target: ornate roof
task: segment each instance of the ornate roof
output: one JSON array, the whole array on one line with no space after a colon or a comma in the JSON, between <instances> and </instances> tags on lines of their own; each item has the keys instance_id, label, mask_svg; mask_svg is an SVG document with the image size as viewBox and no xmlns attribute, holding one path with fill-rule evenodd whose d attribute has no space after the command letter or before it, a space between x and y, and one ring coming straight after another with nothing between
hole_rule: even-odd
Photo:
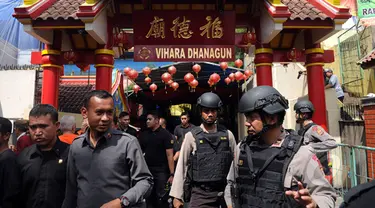
<instances>
[{"instance_id":1,"label":"ornate roof","mask_svg":"<svg viewBox=\"0 0 375 208\"><path fill-rule=\"evenodd\" d=\"M41 15L34 19L40 19L45 20L49 18L56 20L60 18L66 20L70 18L74 19L78 19L76 15L79 9L79 6L84 3L84 0L58 0L47 9L41 13Z\"/></svg>"},{"instance_id":2,"label":"ornate roof","mask_svg":"<svg viewBox=\"0 0 375 208\"><path fill-rule=\"evenodd\" d=\"M309 19L313 20L318 19L324 20L328 18L329 19L331 18L327 16L327 15L313 5L307 0L282 0L281 2L288 7L288 8L291 13L290 19L292 20L297 19L306 20L304 19Z\"/></svg>"}]
</instances>

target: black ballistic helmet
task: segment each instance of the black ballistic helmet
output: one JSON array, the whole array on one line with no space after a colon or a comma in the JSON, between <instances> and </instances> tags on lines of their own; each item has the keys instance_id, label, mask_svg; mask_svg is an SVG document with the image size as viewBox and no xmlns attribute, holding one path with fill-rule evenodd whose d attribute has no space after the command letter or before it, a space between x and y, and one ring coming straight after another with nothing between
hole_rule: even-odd
<instances>
[{"instance_id":1,"label":"black ballistic helmet","mask_svg":"<svg viewBox=\"0 0 375 208\"><path fill-rule=\"evenodd\" d=\"M315 110L313 104L308 100L299 100L294 106L294 111L295 109L296 113L313 113Z\"/></svg>"},{"instance_id":2,"label":"black ballistic helmet","mask_svg":"<svg viewBox=\"0 0 375 208\"><path fill-rule=\"evenodd\" d=\"M197 105L203 107L216 109L221 108L223 104L220 98L217 94L211 92L207 92L203 94L197 99Z\"/></svg>"},{"instance_id":3,"label":"black ballistic helmet","mask_svg":"<svg viewBox=\"0 0 375 208\"><path fill-rule=\"evenodd\" d=\"M288 102L275 88L268 86L259 86L254 88L253 88L245 93L241 98L239 102L239 106L238 111L241 113L248 113L254 111L261 110L268 114L272 115L284 111L289 108L288 106Z\"/></svg>"}]
</instances>

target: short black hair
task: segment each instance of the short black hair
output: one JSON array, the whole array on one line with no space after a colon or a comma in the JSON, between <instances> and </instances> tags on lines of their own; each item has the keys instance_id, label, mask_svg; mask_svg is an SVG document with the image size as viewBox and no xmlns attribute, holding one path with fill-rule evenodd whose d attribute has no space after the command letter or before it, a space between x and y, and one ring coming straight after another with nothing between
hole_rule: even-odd
<instances>
[{"instance_id":1,"label":"short black hair","mask_svg":"<svg viewBox=\"0 0 375 208\"><path fill-rule=\"evenodd\" d=\"M127 112L124 111L119 114L119 118L123 118L125 116L129 116L131 115Z\"/></svg>"},{"instance_id":2,"label":"short black hair","mask_svg":"<svg viewBox=\"0 0 375 208\"><path fill-rule=\"evenodd\" d=\"M86 95L83 102L83 106L86 108L88 108L89 102L92 97L97 97L102 99L111 98L113 99L112 95L108 92L104 90L94 90L90 92L86 94Z\"/></svg>"},{"instance_id":3,"label":"short black hair","mask_svg":"<svg viewBox=\"0 0 375 208\"><path fill-rule=\"evenodd\" d=\"M18 129L22 132L26 132L28 129L28 121L26 120L16 120L14 123L15 130L16 129Z\"/></svg>"},{"instance_id":4,"label":"short black hair","mask_svg":"<svg viewBox=\"0 0 375 208\"><path fill-rule=\"evenodd\" d=\"M180 117L184 116L188 116L186 117L190 118L190 113L186 111L184 112L182 112L180 116Z\"/></svg>"},{"instance_id":5,"label":"short black hair","mask_svg":"<svg viewBox=\"0 0 375 208\"><path fill-rule=\"evenodd\" d=\"M160 117L158 112L156 111L150 111L146 114L149 115L153 116L155 119L159 119Z\"/></svg>"},{"instance_id":6,"label":"short black hair","mask_svg":"<svg viewBox=\"0 0 375 208\"><path fill-rule=\"evenodd\" d=\"M11 133L12 131L12 124L10 120L6 118L2 117L0 117L0 133L2 134Z\"/></svg>"},{"instance_id":7,"label":"short black hair","mask_svg":"<svg viewBox=\"0 0 375 208\"><path fill-rule=\"evenodd\" d=\"M118 117L117 116L113 116L113 122L116 126L118 122Z\"/></svg>"},{"instance_id":8,"label":"short black hair","mask_svg":"<svg viewBox=\"0 0 375 208\"><path fill-rule=\"evenodd\" d=\"M58 113L56 109L51 105L47 104L38 104L32 108L29 114L29 117L34 117L45 116L50 115L53 122L54 123L56 123L58 120Z\"/></svg>"}]
</instances>

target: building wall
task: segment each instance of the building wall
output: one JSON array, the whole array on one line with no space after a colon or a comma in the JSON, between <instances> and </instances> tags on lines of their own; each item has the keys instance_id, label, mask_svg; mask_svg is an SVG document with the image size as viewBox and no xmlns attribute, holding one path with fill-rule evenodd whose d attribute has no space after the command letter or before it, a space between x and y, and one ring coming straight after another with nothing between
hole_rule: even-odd
<instances>
[{"instance_id":1,"label":"building wall","mask_svg":"<svg viewBox=\"0 0 375 208\"><path fill-rule=\"evenodd\" d=\"M360 97L367 95L367 94L375 92L375 74L374 69L362 70L357 63L361 58L369 53L373 49L375 36L373 34L375 31L374 27L367 27L363 29L359 27L358 32L355 28L350 30L345 30L323 42L322 46L325 49L334 50L335 58L335 62L325 65L325 67L332 68L334 72L338 77L345 91L349 93L351 96Z\"/></svg>"},{"instance_id":2,"label":"building wall","mask_svg":"<svg viewBox=\"0 0 375 208\"><path fill-rule=\"evenodd\" d=\"M12 119L28 118L28 113L33 106L34 102L36 71L32 70L0 70L0 116Z\"/></svg>"}]
</instances>

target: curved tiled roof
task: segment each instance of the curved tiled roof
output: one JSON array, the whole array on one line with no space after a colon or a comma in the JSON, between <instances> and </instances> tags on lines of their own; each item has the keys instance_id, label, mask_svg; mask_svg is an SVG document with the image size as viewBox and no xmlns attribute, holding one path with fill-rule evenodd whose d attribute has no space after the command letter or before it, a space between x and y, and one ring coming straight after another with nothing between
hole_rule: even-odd
<instances>
[{"instance_id":1,"label":"curved tiled roof","mask_svg":"<svg viewBox=\"0 0 375 208\"><path fill-rule=\"evenodd\" d=\"M51 19L57 20L58 19L62 19L66 20L70 18L74 19L78 19L76 15L79 9L79 6L84 3L85 0L57 0L52 6L47 9L38 17L35 19L40 19L44 20Z\"/></svg>"},{"instance_id":2,"label":"curved tiled roof","mask_svg":"<svg viewBox=\"0 0 375 208\"><path fill-rule=\"evenodd\" d=\"M314 6L307 0L282 0L281 2L288 7L289 11L291 12L291 16L290 18L291 20L300 19L302 20L309 19L313 20L318 19L324 20L330 18L324 13L318 9Z\"/></svg>"}]
</instances>

